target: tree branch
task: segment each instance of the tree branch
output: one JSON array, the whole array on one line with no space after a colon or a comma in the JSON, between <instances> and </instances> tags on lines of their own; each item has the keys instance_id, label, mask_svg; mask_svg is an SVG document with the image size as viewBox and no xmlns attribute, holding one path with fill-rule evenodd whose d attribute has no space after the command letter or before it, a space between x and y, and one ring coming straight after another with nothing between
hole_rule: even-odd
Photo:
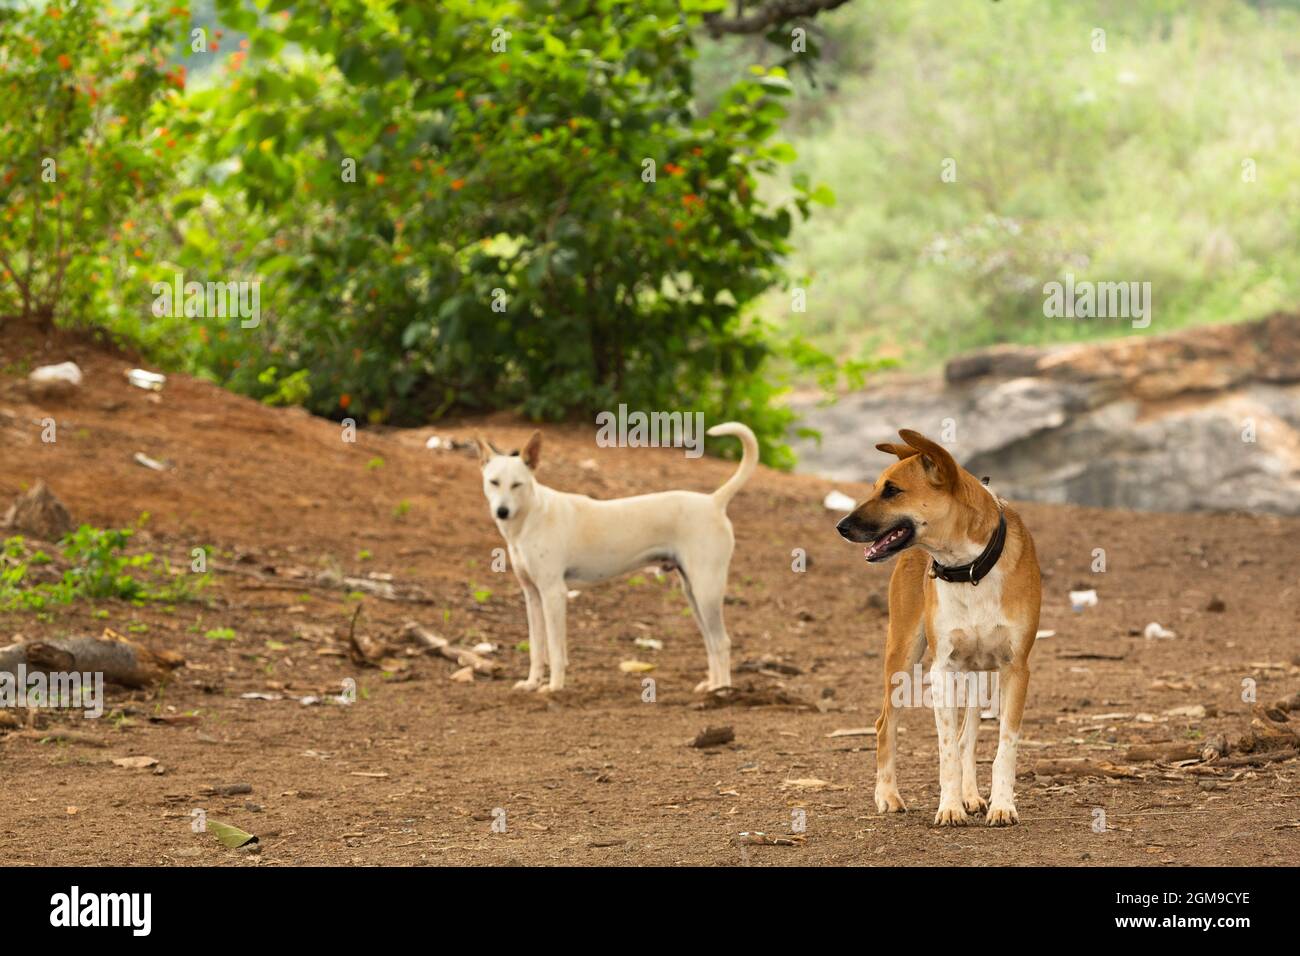
<instances>
[{"instance_id":1,"label":"tree branch","mask_svg":"<svg viewBox=\"0 0 1300 956\"><path fill-rule=\"evenodd\" d=\"M764 33L777 24L796 19L812 17L846 4L849 0L768 0L746 15L738 11L736 17L726 18L717 13L705 15L704 21L711 35L717 37L726 34L753 34Z\"/></svg>"}]
</instances>

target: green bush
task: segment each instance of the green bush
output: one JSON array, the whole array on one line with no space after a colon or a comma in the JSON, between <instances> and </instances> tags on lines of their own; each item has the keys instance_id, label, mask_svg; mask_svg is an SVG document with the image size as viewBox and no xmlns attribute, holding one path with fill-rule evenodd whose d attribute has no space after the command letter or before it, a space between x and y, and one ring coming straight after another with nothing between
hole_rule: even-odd
<instances>
[{"instance_id":1,"label":"green bush","mask_svg":"<svg viewBox=\"0 0 1300 956\"><path fill-rule=\"evenodd\" d=\"M159 3L130 15L98 2L0 5L0 180L0 313L36 318L47 323L64 316L77 321L96 314L113 284L112 273L130 259L144 256L128 213L144 198L158 193L167 179L175 140L155 123L165 102L184 86L185 68L168 62L184 22Z\"/></svg>"},{"instance_id":2,"label":"green bush","mask_svg":"<svg viewBox=\"0 0 1300 956\"><path fill-rule=\"evenodd\" d=\"M264 13L232 0L216 5L223 24L248 34L252 59L233 54L213 86L192 92L170 123L179 134L196 136L204 162L171 210L184 244L156 266L154 278L261 279L263 322L256 330L209 320L201 335L172 336L172 346L198 370L274 402L301 397L318 413L407 423L458 410L517 408L536 419L588 414L617 406L703 410L711 420L741 418L778 444L791 416L772 401L783 386L777 363L834 375L834 361L753 321L749 306L762 292L786 282L783 264L793 223L829 194L799 187L780 205L759 199L758 183L794 155L775 139L791 84L780 69L745 72L706 114L696 110L691 87L698 5L664 0L484 4L477 0L392 7L350 0L299 16L272 2ZM786 460L769 440L768 460Z\"/></svg>"}]
</instances>

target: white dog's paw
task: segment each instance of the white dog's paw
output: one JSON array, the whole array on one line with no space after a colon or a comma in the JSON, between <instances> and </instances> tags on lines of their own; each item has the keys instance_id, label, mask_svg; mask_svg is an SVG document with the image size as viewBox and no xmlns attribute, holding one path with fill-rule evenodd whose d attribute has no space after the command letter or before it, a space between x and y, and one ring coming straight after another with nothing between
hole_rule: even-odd
<instances>
[{"instance_id":1,"label":"white dog's paw","mask_svg":"<svg viewBox=\"0 0 1300 956\"><path fill-rule=\"evenodd\" d=\"M988 808L988 801L981 797L977 790L972 794L963 796L963 805L966 811L971 814L982 813L986 812Z\"/></svg>"},{"instance_id":2,"label":"white dog's paw","mask_svg":"<svg viewBox=\"0 0 1300 956\"><path fill-rule=\"evenodd\" d=\"M933 823L938 826L966 826L970 821L963 806L959 803L953 806L940 806Z\"/></svg>"},{"instance_id":3,"label":"white dog's paw","mask_svg":"<svg viewBox=\"0 0 1300 956\"><path fill-rule=\"evenodd\" d=\"M524 691L534 691L538 689L540 685L540 680L529 679L515 682L512 689Z\"/></svg>"},{"instance_id":4,"label":"white dog's paw","mask_svg":"<svg viewBox=\"0 0 1300 956\"><path fill-rule=\"evenodd\" d=\"M896 787L877 786L875 790L875 802L878 813L899 813L906 812L906 807Z\"/></svg>"},{"instance_id":5,"label":"white dog's paw","mask_svg":"<svg viewBox=\"0 0 1300 956\"><path fill-rule=\"evenodd\" d=\"M720 684L715 684L708 680L704 680L697 684L694 689L695 693L711 693L715 691L726 690L730 690L732 686L729 682Z\"/></svg>"},{"instance_id":6,"label":"white dog's paw","mask_svg":"<svg viewBox=\"0 0 1300 956\"><path fill-rule=\"evenodd\" d=\"M1014 825L1018 823L1018 813L1013 805L995 806L989 808L987 819L987 825L997 827Z\"/></svg>"}]
</instances>

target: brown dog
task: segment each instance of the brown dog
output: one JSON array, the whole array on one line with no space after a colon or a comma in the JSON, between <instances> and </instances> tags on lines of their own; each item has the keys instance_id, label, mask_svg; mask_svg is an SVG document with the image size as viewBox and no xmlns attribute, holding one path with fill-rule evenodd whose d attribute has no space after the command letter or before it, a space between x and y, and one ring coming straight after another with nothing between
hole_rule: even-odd
<instances>
[{"instance_id":1,"label":"brown dog","mask_svg":"<svg viewBox=\"0 0 1300 956\"><path fill-rule=\"evenodd\" d=\"M877 777L874 797L879 813L905 810L895 779L897 707L909 701L898 697L920 673L919 663L927 647L931 656L930 687L939 741L940 799L935 821L939 826L968 824L968 814L987 809L987 823L997 827L1018 822L1014 799L1016 753L1029 675L1027 660L1038 630L1041 595L1040 572L1032 539L1016 513L955 462L947 450L914 431L901 430L904 445L880 444L877 448L900 458L878 477L872 494L836 525L839 533L849 541L867 543L866 560L876 563L902 553L890 580L888 637L884 663L886 689L877 728ZM993 766L990 803L981 798L976 778L976 741L982 705L959 691L995 673L994 687L1000 720L1000 738ZM921 689L912 686L913 702ZM958 710L965 710L959 729Z\"/></svg>"}]
</instances>

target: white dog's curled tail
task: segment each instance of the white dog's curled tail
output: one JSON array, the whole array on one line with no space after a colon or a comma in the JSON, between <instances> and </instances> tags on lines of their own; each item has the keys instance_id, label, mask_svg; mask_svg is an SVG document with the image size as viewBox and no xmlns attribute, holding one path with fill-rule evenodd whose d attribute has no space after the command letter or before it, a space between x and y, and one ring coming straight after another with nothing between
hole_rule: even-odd
<instances>
[{"instance_id":1,"label":"white dog's curled tail","mask_svg":"<svg viewBox=\"0 0 1300 956\"><path fill-rule=\"evenodd\" d=\"M740 439L743 451L740 464L736 472L712 494L714 498L724 510L732 498L748 481L757 467L760 453L756 437L750 428L742 423L733 421L720 424L708 429L707 434L711 436L735 436Z\"/></svg>"}]
</instances>

